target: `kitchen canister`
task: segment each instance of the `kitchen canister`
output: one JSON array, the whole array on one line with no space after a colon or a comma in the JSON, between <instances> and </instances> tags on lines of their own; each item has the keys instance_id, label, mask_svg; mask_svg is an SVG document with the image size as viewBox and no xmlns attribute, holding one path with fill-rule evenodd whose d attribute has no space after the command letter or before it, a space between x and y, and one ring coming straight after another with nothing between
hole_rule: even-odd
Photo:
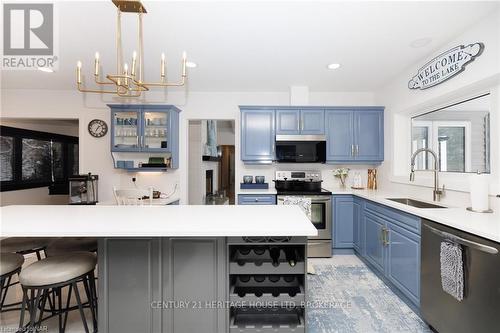
<instances>
[{"instance_id":1,"label":"kitchen canister","mask_svg":"<svg viewBox=\"0 0 500 333\"><path fill-rule=\"evenodd\" d=\"M489 207L489 197L488 195L489 191L488 174L483 174L478 173L476 174L472 174L469 179L470 185L470 193L471 207L468 207L467 210L475 212L487 213L491 213L492 211Z\"/></svg>"},{"instance_id":2,"label":"kitchen canister","mask_svg":"<svg viewBox=\"0 0 500 333\"><path fill-rule=\"evenodd\" d=\"M255 176L255 182L258 184L264 184L265 182L265 176Z\"/></svg>"},{"instance_id":3,"label":"kitchen canister","mask_svg":"<svg viewBox=\"0 0 500 333\"><path fill-rule=\"evenodd\" d=\"M244 175L243 177L243 181L245 184L249 184L253 183L253 176L249 175Z\"/></svg>"}]
</instances>

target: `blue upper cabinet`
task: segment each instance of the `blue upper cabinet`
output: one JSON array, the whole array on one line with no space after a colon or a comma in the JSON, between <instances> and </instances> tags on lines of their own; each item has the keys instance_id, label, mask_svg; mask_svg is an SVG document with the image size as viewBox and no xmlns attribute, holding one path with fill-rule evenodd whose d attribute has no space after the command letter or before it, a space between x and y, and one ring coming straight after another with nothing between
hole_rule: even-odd
<instances>
[{"instance_id":1,"label":"blue upper cabinet","mask_svg":"<svg viewBox=\"0 0 500 333\"><path fill-rule=\"evenodd\" d=\"M308 135L321 135L325 134L325 129L324 125L325 119L325 113L323 109L318 110L310 109L305 110L301 110L300 115L301 130L301 134Z\"/></svg>"},{"instance_id":2,"label":"blue upper cabinet","mask_svg":"<svg viewBox=\"0 0 500 333\"><path fill-rule=\"evenodd\" d=\"M296 109L281 109L276 111L276 135L296 135L300 134L300 110Z\"/></svg>"},{"instance_id":3,"label":"blue upper cabinet","mask_svg":"<svg viewBox=\"0 0 500 333\"><path fill-rule=\"evenodd\" d=\"M378 161L382 162L384 159L384 126L383 109L379 109L375 110L364 110L355 113L354 122L355 144L355 159L358 161L364 161L371 162Z\"/></svg>"},{"instance_id":4,"label":"blue upper cabinet","mask_svg":"<svg viewBox=\"0 0 500 333\"><path fill-rule=\"evenodd\" d=\"M144 152L171 153L173 169L178 167L179 133L179 109L170 105L109 105L111 112L111 152Z\"/></svg>"},{"instance_id":5,"label":"blue upper cabinet","mask_svg":"<svg viewBox=\"0 0 500 333\"><path fill-rule=\"evenodd\" d=\"M353 131L354 113L350 110L328 110L326 113L327 144L326 160L331 162L340 161L354 161L354 149L353 145L354 139L354 129Z\"/></svg>"},{"instance_id":6,"label":"blue upper cabinet","mask_svg":"<svg viewBox=\"0 0 500 333\"><path fill-rule=\"evenodd\" d=\"M362 108L337 108L327 109L326 114L327 150L327 162L332 163L381 163L384 158L384 146L383 107L364 107Z\"/></svg>"},{"instance_id":7,"label":"blue upper cabinet","mask_svg":"<svg viewBox=\"0 0 500 333\"><path fill-rule=\"evenodd\" d=\"M326 135L327 147L326 157L327 163L350 164L380 164L384 158L384 128L383 107L283 107L261 106L241 106L241 159L247 163L255 163L272 162L275 158L274 148L276 135Z\"/></svg>"},{"instance_id":8,"label":"blue upper cabinet","mask_svg":"<svg viewBox=\"0 0 500 333\"><path fill-rule=\"evenodd\" d=\"M275 111L268 109L254 109L241 107L241 160L247 163L271 163L275 158Z\"/></svg>"},{"instance_id":9,"label":"blue upper cabinet","mask_svg":"<svg viewBox=\"0 0 500 333\"><path fill-rule=\"evenodd\" d=\"M276 110L276 135L324 135L324 109L310 109L287 108Z\"/></svg>"}]
</instances>

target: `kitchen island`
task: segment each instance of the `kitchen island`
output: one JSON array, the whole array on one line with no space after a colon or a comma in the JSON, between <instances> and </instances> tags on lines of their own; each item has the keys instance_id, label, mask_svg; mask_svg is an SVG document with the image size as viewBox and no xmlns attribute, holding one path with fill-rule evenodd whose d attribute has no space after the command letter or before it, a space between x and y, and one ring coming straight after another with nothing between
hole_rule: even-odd
<instances>
[{"instance_id":1,"label":"kitchen island","mask_svg":"<svg viewBox=\"0 0 500 333\"><path fill-rule=\"evenodd\" d=\"M318 233L307 217L298 207L289 206L78 206L2 206L0 230L3 237L99 237L98 257L99 299L98 323L100 332L176 332L275 332L305 332L306 248L307 237ZM272 302L273 308L265 307Z\"/></svg>"}]
</instances>

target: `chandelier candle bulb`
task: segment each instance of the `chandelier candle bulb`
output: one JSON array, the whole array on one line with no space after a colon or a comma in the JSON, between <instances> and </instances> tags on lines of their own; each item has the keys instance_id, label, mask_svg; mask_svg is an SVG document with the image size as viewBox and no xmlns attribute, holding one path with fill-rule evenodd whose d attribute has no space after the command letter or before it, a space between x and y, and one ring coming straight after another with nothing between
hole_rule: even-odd
<instances>
[{"instance_id":1,"label":"chandelier candle bulb","mask_svg":"<svg viewBox=\"0 0 500 333\"><path fill-rule=\"evenodd\" d=\"M136 68L137 53L138 52L134 51L132 57L132 63L131 72L131 76L135 76Z\"/></svg>"},{"instance_id":2,"label":"chandelier candle bulb","mask_svg":"<svg viewBox=\"0 0 500 333\"><path fill-rule=\"evenodd\" d=\"M97 76L98 76L99 72L99 54L97 51L95 54L95 66L94 75Z\"/></svg>"},{"instance_id":3,"label":"chandelier candle bulb","mask_svg":"<svg viewBox=\"0 0 500 333\"><path fill-rule=\"evenodd\" d=\"M77 63L77 83L80 84L82 83L81 77L81 73L82 63L83 62L79 61Z\"/></svg>"},{"instance_id":4,"label":"chandelier candle bulb","mask_svg":"<svg viewBox=\"0 0 500 333\"><path fill-rule=\"evenodd\" d=\"M165 55L163 52L161 55L161 77L164 78L165 76Z\"/></svg>"},{"instance_id":5,"label":"chandelier candle bulb","mask_svg":"<svg viewBox=\"0 0 500 333\"><path fill-rule=\"evenodd\" d=\"M185 51L184 50L183 55L182 59L183 59L182 76L185 77L186 75L186 69L187 55Z\"/></svg>"},{"instance_id":6,"label":"chandelier candle bulb","mask_svg":"<svg viewBox=\"0 0 500 333\"><path fill-rule=\"evenodd\" d=\"M124 65L124 70L125 80L124 78L125 82L125 85L128 85L128 77L127 79L128 73L128 65L126 62Z\"/></svg>"}]
</instances>

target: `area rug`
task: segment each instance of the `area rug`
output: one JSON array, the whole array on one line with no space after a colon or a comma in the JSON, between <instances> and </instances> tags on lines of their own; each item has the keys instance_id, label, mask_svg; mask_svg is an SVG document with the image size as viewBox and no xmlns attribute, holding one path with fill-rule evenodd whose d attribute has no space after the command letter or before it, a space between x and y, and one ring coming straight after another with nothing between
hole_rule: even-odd
<instances>
[{"instance_id":1,"label":"area rug","mask_svg":"<svg viewBox=\"0 0 500 333\"><path fill-rule=\"evenodd\" d=\"M309 259L315 269L317 274L308 276L308 294L309 308L306 316L308 333L365 333L386 332L390 333L423 332L428 333L432 332L417 314L411 309L360 260L354 255L339 255L326 259Z\"/></svg>"}]
</instances>

